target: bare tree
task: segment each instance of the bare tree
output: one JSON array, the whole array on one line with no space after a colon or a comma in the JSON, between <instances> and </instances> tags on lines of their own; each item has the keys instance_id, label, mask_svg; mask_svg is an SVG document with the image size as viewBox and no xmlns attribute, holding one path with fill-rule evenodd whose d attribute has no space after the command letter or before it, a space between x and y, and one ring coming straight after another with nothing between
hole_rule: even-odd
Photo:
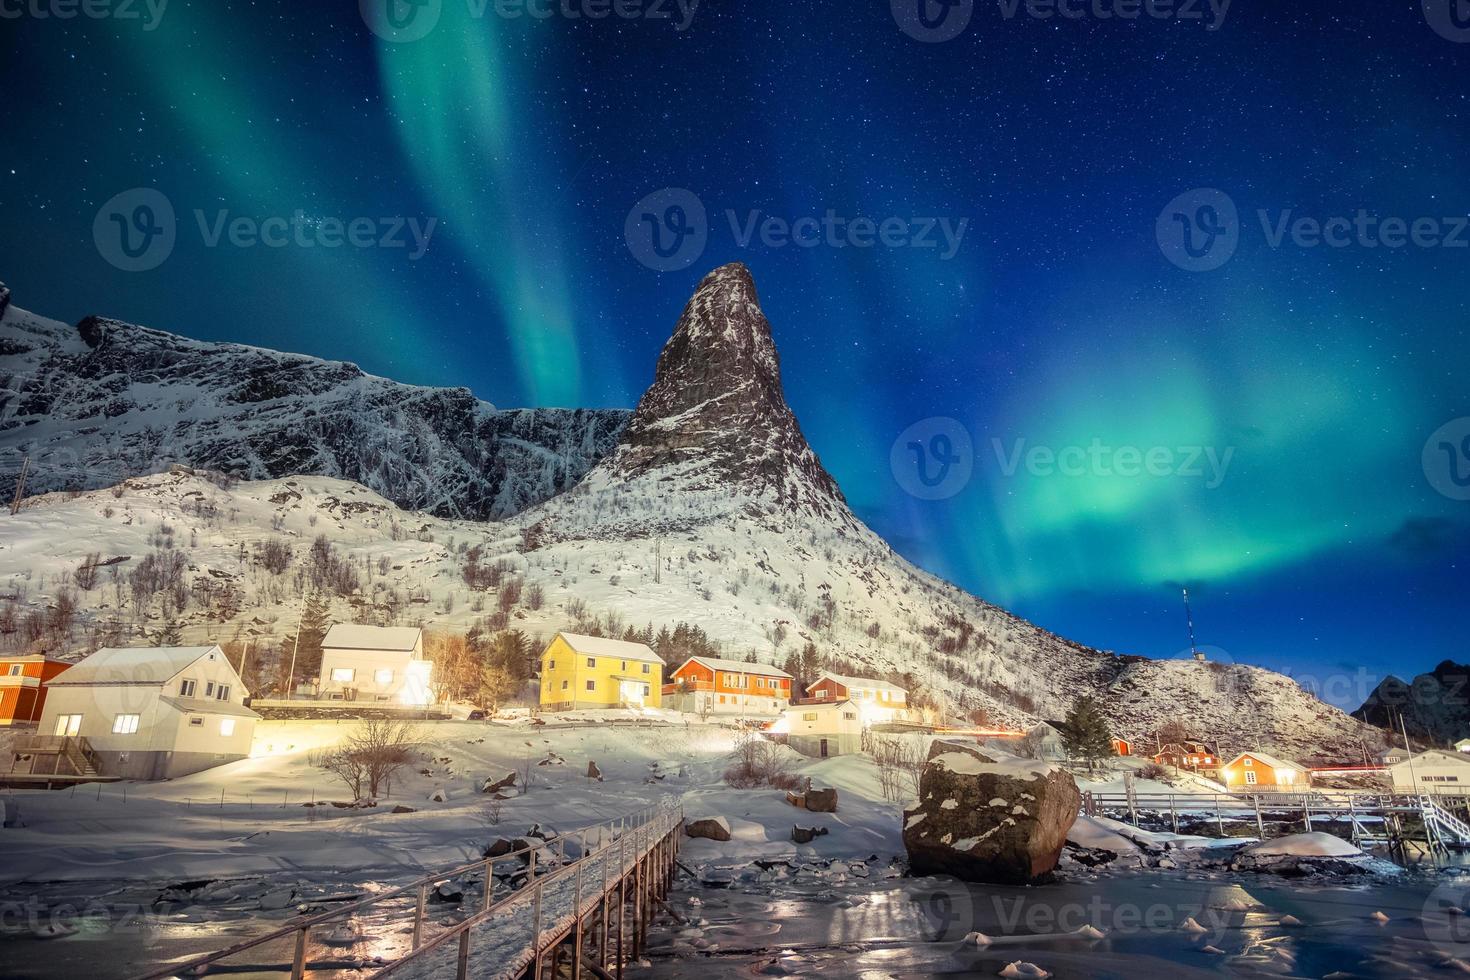
<instances>
[{"instance_id":1,"label":"bare tree","mask_svg":"<svg viewBox=\"0 0 1470 980\"><path fill-rule=\"evenodd\" d=\"M412 761L413 747L418 741L418 732L406 721L384 719L366 719L335 748L322 753L316 763L346 784L356 800L378 797L386 789L397 772Z\"/></svg>"}]
</instances>

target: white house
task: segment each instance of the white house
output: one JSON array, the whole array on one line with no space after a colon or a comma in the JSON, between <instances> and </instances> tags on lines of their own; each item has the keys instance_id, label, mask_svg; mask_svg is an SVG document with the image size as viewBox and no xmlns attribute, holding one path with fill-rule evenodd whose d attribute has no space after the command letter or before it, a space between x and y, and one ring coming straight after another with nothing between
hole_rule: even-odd
<instances>
[{"instance_id":1,"label":"white house","mask_svg":"<svg viewBox=\"0 0 1470 980\"><path fill-rule=\"evenodd\" d=\"M904 720L907 716L907 691L901 687L881 680L840 675L824 670L818 680L807 688L807 699L814 701L834 701L849 700L858 705L863 721L869 724Z\"/></svg>"},{"instance_id":2,"label":"white house","mask_svg":"<svg viewBox=\"0 0 1470 980\"><path fill-rule=\"evenodd\" d=\"M1456 751L1464 753L1470 753L1470 738L1464 738L1455 742L1453 747Z\"/></svg>"},{"instance_id":3,"label":"white house","mask_svg":"<svg viewBox=\"0 0 1470 980\"><path fill-rule=\"evenodd\" d=\"M789 745L802 754L819 758L861 752L863 724L859 705L849 700L830 703L809 703L790 706L784 712L774 731L785 734Z\"/></svg>"},{"instance_id":4,"label":"white house","mask_svg":"<svg viewBox=\"0 0 1470 980\"><path fill-rule=\"evenodd\" d=\"M1032 741L1037 760L1049 761L1068 761L1069 754L1061 731L1061 722L1042 721L1028 732L1028 739Z\"/></svg>"},{"instance_id":5,"label":"white house","mask_svg":"<svg viewBox=\"0 0 1470 980\"><path fill-rule=\"evenodd\" d=\"M166 779L191 773L247 757L259 716L243 704L247 691L219 646L169 648L103 648L51 680L34 749L75 760L71 768L94 767L98 773L136 779ZM59 771L37 767L34 771Z\"/></svg>"},{"instance_id":6,"label":"white house","mask_svg":"<svg viewBox=\"0 0 1470 980\"><path fill-rule=\"evenodd\" d=\"M1395 792L1470 796L1470 754L1434 749L1410 757L1388 767Z\"/></svg>"},{"instance_id":7,"label":"white house","mask_svg":"<svg viewBox=\"0 0 1470 980\"><path fill-rule=\"evenodd\" d=\"M422 629L414 627L384 627L338 623L330 628L323 640L319 697L325 700L383 702L414 706L429 705L433 700L430 685L433 665L424 657Z\"/></svg>"}]
</instances>

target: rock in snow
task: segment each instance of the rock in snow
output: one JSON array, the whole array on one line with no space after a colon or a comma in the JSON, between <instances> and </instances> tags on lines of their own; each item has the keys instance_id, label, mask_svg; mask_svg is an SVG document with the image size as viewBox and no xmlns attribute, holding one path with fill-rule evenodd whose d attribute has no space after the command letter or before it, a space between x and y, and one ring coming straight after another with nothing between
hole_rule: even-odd
<instances>
[{"instance_id":1,"label":"rock in snow","mask_svg":"<svg viewBox=\"0 0 1470 980\"><path fill-rule=\"evenodd\" d=\"M968 881L1022 884L1047 877L1055 867L1080 804L1080 794L1071 775L1061 769L1026 761L998 762L965 743L933 742L921 779L918 803L905 812L904 842L915 874L947 874ZM989 807L985 802L998 797L1025 802L1010 811ZM958 800L958 807L944 808L943 801Z\"/></svg>"},{"instance_id":2,"label":"rock in snow","mask_svg":"<svg viewBox=\"0 0 1470 980\"><path fill-rule=\"evenodd\" d=\"M728 821L723 817L714 817L705 817L689 821L686 825L686 836L693 838L703 838L721 842L731 841L731 831Z\"/></svg>"}]
</instances>

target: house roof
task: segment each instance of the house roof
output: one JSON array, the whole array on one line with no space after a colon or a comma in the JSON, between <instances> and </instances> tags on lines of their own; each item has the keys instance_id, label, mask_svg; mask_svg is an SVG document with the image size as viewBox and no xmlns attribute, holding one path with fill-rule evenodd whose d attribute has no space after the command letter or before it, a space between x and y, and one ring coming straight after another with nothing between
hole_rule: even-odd
<instances>
[{"instance_id":1,"label":"house roof","mask_svg":"<svg viewBox=\"0 0 1470 980\"><path fill-rule=\"evenodd\" d=\"M121 648L102 648L58 675L49 684L53 686L86 685L161 685L195 662L212 652L217 652L220 658L229 664L219 646L198 646L193 647Z\"/></svg>"},{"instance_id":2,"label":"house roof","mask_svg":"<svg viewBox=\"0 0 1470 980\"><path fill-rule=\"evenodd\" d=\"M1231 767L1242 758L1248 756L1261 762L1269 767L1279 769L1284 768L1306 772L1305 768L1299 764L1256 751L1241 752L1227 764L1226 768Z\"/></svg>"},{"instance_id":3,"label":"house roof","mask_svg":"<svg viewBox=\"0 0 1470 980\"><path fill-rule=\"evenodd\" d=\"M791 705L783 709L784 712L800 712L824 709L828 710L855 704L851 699L844 699L839 701L819 701Z\"/></svg>"},{"instance_id":4,"label":"house roof","mask_svg":"<svg viewBox=\"0 0 1470 980\"><path fill-rule=\"evenodd\" d=\"M1437 749L1430 749L1407 758L1395 764L1393 768L1403 767L1407 768L1412 765L1421 764L1433 756L1442 757L1444 761L1456 764L1470 765L1470 753Z\"/></svg>"},{"instance_id":5,"label":"house roof","mask_svg":"<svg viewBox=\"0 0 1470 980\"><path fill-rule=\"evenodd\" d=\"M160 699L163 703L182 713L189 714L199 714L260 719L262 716L242 704L227 701L187 699L166 696Z\"/></svg>"},{"instance_id":6,"label":"house roof","mask_svg":"<svg viewBox=\"0 0 1470 980\"><path fill-rule=\"evenodd\" d=\"M19 662L32 663L42 662L66 664L72 663L61 659L41 654L32 654L18 655L0 655L0 663L15 663Z\"/></svg>"},{"instance_id":7,"label":"house roof","mask_svg":"<svg viewBox=\"0 0 1470 980\"><path fill-rule=\"evenodd\" d=\"M413 650L420 640L422 631L416 627L381 627L368 625L337 623L330 627L322 642L323 649L349 649L408 652Z\"/></svg>"},{"instance_id":8,"label":"house roof","mask_svg":"<svg viewBox=\"0 0 1470 980\"><path fill-rule=\"evenodd\" d=\"M892 691L907 694L906 690L896 685L881 680L841 675L828 671L822 671L819 675L817 684L824 680L830 680L848 689L857 688L868 688Z\"/></svg>"},{"instance_id":9,"label":"house roof","mask_svg":"<svg viewBox=\"0 0 1470 980\"><path fill-rule=\"evenodd\" d=\"M718 671L745 673L768 677L789 678L793 677L789 673L779 668L765 664L743 662L725 659L698 656L689 658L679 669L689 663L694 662Z\"/></svg>"},{"instance_id":10,"label":"house roof","mask_svg":"<svg viewBox=\"0 0 1470 980\"><path fill-rule=\"evenodd\" d=\"M585 655L605 657L662 664L662 659L649 647L645 644L600 637L595 637L565 632L557 633L574 651Z\"/></svg>"}]
</instances>

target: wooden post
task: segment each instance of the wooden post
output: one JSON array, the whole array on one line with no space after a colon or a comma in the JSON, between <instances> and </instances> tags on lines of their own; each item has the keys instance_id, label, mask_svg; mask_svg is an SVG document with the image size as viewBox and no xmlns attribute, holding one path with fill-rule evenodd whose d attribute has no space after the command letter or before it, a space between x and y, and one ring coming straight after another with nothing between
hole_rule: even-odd
<instances>
[{"instance_id":1,"label":"wooden post","mask_svg":"<svg viewBox=\"0 0 1470 980\"><path fill-rule=\"evenodd\" d=\"M1169 793L1169 803L1171 819L1174 834L1179 835L1179 823L1175 804L1174 793Z\"/></svg>"},{"instance_id":2,"label":"wooden post","mask_svg":"<svg viewBox=\"0 0 1470 980\"><path fill-rule=\"evenodd\" d=\"M483 910L488 910L493 904L495 881L493 873L493 869L495 861L493 857L485 862L485 875L483 905Z\"/></svg>"},{"instance_id":3,"label":"wooden post","mask_svg":"<svg viewBox=\"0 0 1470 980\"><path fill-rule=\"evenodd\" d=\"M293 956L293 963L291 976L293 980L303 980L305 969L305 959L309 927L300 929L297 933Z\"/></svg>"},{"instance_id":4,"label":"wooden post","mask_svg":"<svg viewBox=\"0 0 1470 980\"><path fill-rule=\"evenodd\" d=\"M460 933L457 958L457 980L468 980L468 969L470 938L470 929L466 928Z\"/></svg>"},{"instance_id":5,"label":"wooden post","mask_svg":"<svg viewBox=\"0 0 1470 980\"><path fill-rule=\"evenodd\" d=\"M1217 820L1217 826L1220 837L1222 838L1226 837L1223 826L1223 820L1220 801L1217 793L1213 796Z\"/></svg>"},{"instance_id":6,"label":"wooden post","mask_svg":"<svg viewBox=\"0 0 1470 980\"><path fill-rule=\"evenodd\" d=\"M584 935L583 890L584 871L587 859L587 833L585 828L581 836L581 849L577 867L573 931L572 976L573 980L581 980Z\"/></svg>"},{"instance_id":7,"label":"wooden post","mask_svg":"<svg viewBox=\"0 0 1470 980\"><path fill-rule=\"evenodd\" d=\"M1264 827L1263 816L1261 808L1261 799L1259 794L1254 794L1252 798L1254 803L1256 820L1258 828L1258 835L1264 840Z\"/></svg>"},{"instance_id":8,"label":"wooden post","mask_svg":"<svg viewBox=\"0 0 1470 980\"><path fill-rule=\"evenodd\" d=\"M412 932L412 950L417 950L421 944L423 920L425 914L427 899L427 884L420 884L418 891L418 897Z\"/></svg>"},{"instance_id":9,"label":"wooden post","mask_svg":"<svg viewBox=\"0 0 1470 980\"><path fill-rule=\"evenodd\" d=\"M618 909L616 937L616 972L617 980L623 980L625 952L624 947L625 919L627 898L626 893L627 877L624 871L625 863L626 836L620 838L619 848Z\"/></svg>"},{"instance_id":10,"label":"wooden post","mask_svg":"<svg viewBox=\"0 0 1470 980\"><path fill-rule=\"evenodd\" d=\"M538 980L541 976L542 955L541 948L542 918L542 881L537 880L534 886L533 899L533 975Z\"/></svg>"}]
</instances>

